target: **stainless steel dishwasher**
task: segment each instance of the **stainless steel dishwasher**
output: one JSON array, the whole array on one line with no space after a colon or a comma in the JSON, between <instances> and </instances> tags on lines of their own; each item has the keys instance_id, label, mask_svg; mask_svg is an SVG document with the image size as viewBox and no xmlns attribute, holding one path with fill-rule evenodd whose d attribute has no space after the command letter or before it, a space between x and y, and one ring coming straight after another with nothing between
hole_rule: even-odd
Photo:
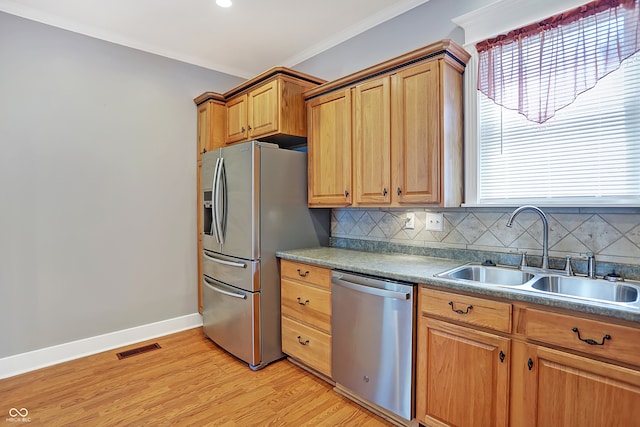
<instances>
[{"instance_id":1,"label":"stainless steel dishwasher","mask_svg":"<svg viewBox=\"0 0 640 427\"><path fill-rule=\"evenodd\" d=\"M413 365L415 336L414 295L414 285L407 283L397 282L341 271L332 271L332 367L333 377L337 385L410 421L414 414L414 394Z\"/></svg>"}]
</instances>

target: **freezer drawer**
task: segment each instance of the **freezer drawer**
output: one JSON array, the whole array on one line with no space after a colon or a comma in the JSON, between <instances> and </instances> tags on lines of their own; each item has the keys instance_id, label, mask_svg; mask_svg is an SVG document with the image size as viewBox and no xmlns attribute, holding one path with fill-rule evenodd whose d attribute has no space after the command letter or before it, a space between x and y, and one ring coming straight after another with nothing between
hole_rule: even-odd
<instances>
[{"instance_id":1,"label":"freezer drawer","mask_svg":"<svg viewBox=\"0 0 640 427\"><path fill-rule=\"evenodd\" d=\"M205 249L202 255L202 262L203 274L222 282L249 292L260 291L260 265L259 261L249 261L222 255Z\"/></svg>"},{"instance_id":2,"label":"freezer drawer","mask_svg":"<svg viewBox=\"0 0 640 427\"><path fill-rule=\"evenodd\" d=\"M244 291L225 284L204 275L202 284L203 290L203 329L206 336L233 355L253 366L259 365L261 360L260 347L260 324L259 320L260 300L260 294Z\"/></svg>"}]
</instances>

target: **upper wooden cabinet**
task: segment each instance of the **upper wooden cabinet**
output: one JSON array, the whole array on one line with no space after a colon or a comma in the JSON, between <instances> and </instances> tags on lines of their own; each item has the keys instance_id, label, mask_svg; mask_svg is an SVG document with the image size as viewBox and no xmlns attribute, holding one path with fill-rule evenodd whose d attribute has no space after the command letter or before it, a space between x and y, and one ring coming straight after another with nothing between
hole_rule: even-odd
<instances>
[{"instance_id":1,"label":"upper wooden cabinet","mask_svg":"<svg viewBox=\"0 0 640 427\"><path fill-rule=\"evenodd\" d=\"M445 183L442 171L461 166L460 161L453 165L442 161L441 154L446 150L457 149L461 158L462 138L441 138L443 127L443 115L444 107L441 101L441 92L448 90L440 80L440 67L447 67L438 60L418 65L402 71L392 76L393 109L394 113L392 120L393 138L393 170L394 198L395 204L436 204L452 206L448 203L443 203L443 194L453 199L453 205L459 206L462 201L461 194L455 184L462 185L462 168L458 167L459 179L458 183ZM462 108L454 113L456 117L462 117ZM457 91L460 100L463 92ZM462 126L461 120L457 125Z\"/></svg>"},{"instance_id":2,"label":"upper wooden cabinet","mask_svg":"<svg viewBox=\"0 0 640 427\"><path fill-rule=\"evenodd\" d=\"M308 144L308 199L309 206L347 206L351 204L352 197L351 162L351 91L348 89L315 98L307 103L307 112L309 128L309 139L315 141L315 144Z\"/></svg>"},{"instance_id":3,"label":"upper wooden cabinet","mask_svg":"<svg viewBox=\"0 0 640 427\"><path fill-rule=\"evenodd\" d=\"M385 77L357 85L354 89L353 116L354 120L353 127L353 158L355 190L354 194L355 204L381 203L389 203L391 199L391 130L390 77Z\"/></svg>"},{"instance_id":4,"label":"upper wooden cabinet","mask_svg":"<svg viewBox=\"0 0 640 427\"><path fill-rule=\"evenodd\" d=\"M220 147L224 145L224 128L225 106L224 101L219 98L210 98L197 105L198 116L197 123L197 150L198 160L200 160L202 154Z\"/></svg>"},{"instance_id":5,"label":"upper wooden cabinet","mask_svg":"<svg viewBox=\"0 0 640 427\"><path fill-rule=\"evenodd\" d=\"M388 206L429 205L447 207L459 206L463 201L463 133L462 73L469 58L468 53L449 40L444 40L338 80L321 85L305 93L308 110L317 105L316 99L337 92L351 91L353 98L351 121L343 124L354 132L350 136L353 149L352 173L354 185L353 203L329 198L313 201L310 192L310 206ZM310 169L326 162L317 157L325 155L326 134L339 134L334 120L319 120L310 114L308 124L310 128L308 146L317 155L310 161ZM336 175L327 170L309 174L310 188L334 188Z\"/></svg>"},{"instance_id":6,"label":"upper wooden cabinet","mask_svg":"<svg viewBox=\"0 0 640 427\"><path fill-rule=\"evenodd\" d=\"M287 73L280 72L254 83L237 88L225 95L227 111L225 143L229 144L248 140L265 139L274 136L304 144L307 132L303 92L318 85L321 80L288 70Z\"/></svg>"},{"instance_id":7,"label":"upper wooden cabinet","mask_svg":"<svg viewBox=\"0 0 640 427\"><path fill-rule=\"evenodd\" d=\"M230 99L226 104L226 131L224 141L227 144L238 142L248 138L247 127L247 95L243 94Z\"/></svg>"}]
</instances>

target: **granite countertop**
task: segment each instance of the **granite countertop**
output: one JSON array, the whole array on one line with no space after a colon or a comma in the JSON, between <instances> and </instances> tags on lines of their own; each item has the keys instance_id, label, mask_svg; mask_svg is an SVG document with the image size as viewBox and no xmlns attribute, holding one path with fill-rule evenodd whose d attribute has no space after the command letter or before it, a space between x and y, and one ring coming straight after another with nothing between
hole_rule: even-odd
<instances>
[{"instance_id":1,"label":"granite countertop","mask_svg":"<svg viewBox=\"0 0 640 427\"><path fill-rule=\"evenodd\" d=\"M481 285L470 282L433 277L434 275L467 263L465 261L403 254L379 253L329 247L317 247L305 249L280 251L275 254L281 258L364 274L422 284L427 284L445 289L456 290L561 308L622 319L640 323L640 310L620 305L586 301L576 299L505 287Z\"/></svg>"}]
</instances>

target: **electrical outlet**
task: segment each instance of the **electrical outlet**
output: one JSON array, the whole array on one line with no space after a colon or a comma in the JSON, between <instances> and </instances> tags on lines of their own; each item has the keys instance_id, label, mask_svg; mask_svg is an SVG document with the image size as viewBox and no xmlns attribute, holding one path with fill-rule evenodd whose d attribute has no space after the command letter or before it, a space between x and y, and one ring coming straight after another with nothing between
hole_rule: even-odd
<instances>
[{"instance_id":1,"label":"electrical outlet","mask_svg":"<svg viewBox=\"0 0 640 427\"><path fill-rule=\"evenodd\" d=\"M426 213L426 230L433 231L444 231L444 224L443 213Z\"/></svg>"},{"instance_id":2,"label":"electrical outlet","mask_svg":"<svg viewBox=\"0 0 640 427\"><path fill-rule=\"evenodd\" d=\"M414 229L415 227L415 213L411 212L407 212L409 213L406 213L404 229Z\"/></svg>"}]
</instances>

